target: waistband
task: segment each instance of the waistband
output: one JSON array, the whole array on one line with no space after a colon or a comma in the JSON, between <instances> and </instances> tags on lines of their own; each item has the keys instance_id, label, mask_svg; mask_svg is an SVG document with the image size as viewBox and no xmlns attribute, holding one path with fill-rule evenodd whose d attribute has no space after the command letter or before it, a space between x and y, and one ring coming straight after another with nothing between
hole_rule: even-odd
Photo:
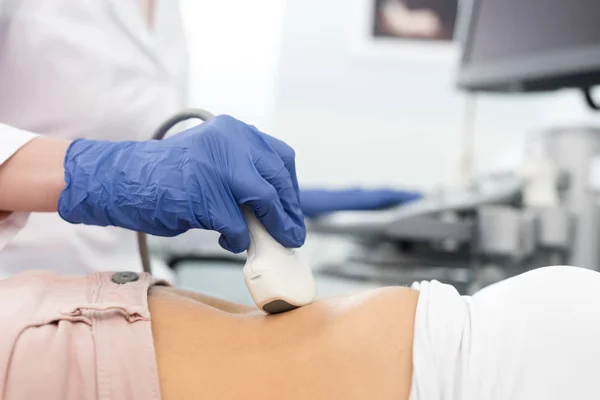
<instances>
[{"instance_id":1,"label":"waistband","mask_svg":"<svg viewBox=\"0 0 600 400\"><path fill-rule=\"evenodd\" d=\"M7 328L0 338L0 393L4 393L4 399L43 398L49 400L67 399L88 400L140 399L159 400L161 396L147 297L149 287L163 282L153 280L149 274L132 272L98 273L83 277L62 275L48 271L29 271L0 281L0 301L11 299L11 311L0 311L0 325Z\"/></svg>"}]
</instances>

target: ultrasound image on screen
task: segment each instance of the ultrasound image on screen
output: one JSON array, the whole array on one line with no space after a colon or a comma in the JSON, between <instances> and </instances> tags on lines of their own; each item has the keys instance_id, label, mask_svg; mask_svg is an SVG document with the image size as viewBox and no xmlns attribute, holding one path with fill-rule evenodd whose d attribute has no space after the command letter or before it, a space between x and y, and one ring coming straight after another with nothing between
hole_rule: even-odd
<instances>
[{"instance_id":1,"label":"ultrasound image on screen","mask_svg":"<svg viewBox=\"0 0 600 400\"><path fill-rule=\"evenodd\" d=\"M379 38L409 39L424 40L449 41L453 39L456 18L459 0L374 0L374 7L372 31L374 37Z\"/></svg>"},{"instance_id":2,"label":"ultrasound image on screen","mask_svg":"<svg viewBox=\"0 0 600 400\"><path fill-rule=\"evenodd\" d=\"M465 54L465 61L473 64L496 61L511 61L522 56L533 56L583 46L596 45L600 44L600 0L479 0L475 9L473 29L471 33L473 35Z\"/></svg>"}]
</instances>

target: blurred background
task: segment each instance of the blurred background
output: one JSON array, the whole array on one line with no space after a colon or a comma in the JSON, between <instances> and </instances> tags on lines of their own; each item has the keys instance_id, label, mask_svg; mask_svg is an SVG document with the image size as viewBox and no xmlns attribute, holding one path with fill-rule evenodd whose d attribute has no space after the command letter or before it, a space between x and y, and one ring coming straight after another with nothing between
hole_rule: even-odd
<instances>
[{"instance_id":1,"label":"blurred background","mask_svg":"<svg viewBox=\"0 0 600 400\"><path fill-rule=\"evenodd\" d=\"M478 175L516 172L522 165L528 138L538 132L561 126L597 127L600 121L576 89L535 92L478 93L457 89L461 47L467 16L471 2L455 0L253 0L182 0L191 60L191 105L222 113L229 113L289 143L296 151L300 186L325 188L360 187L410 188L428 193L465 188ZM362 238L348 237L324 223L311 230L304 251L318 274L320 296L391 284L402 284L416 278L452 279L468 291L523 269L524 255L512 259L506 254L495 250L481 258L474 250L465 251L450 238L437 241L455 250L439 259L438 249L427 248L427 257L419 255L418 260L406 261L408 251L420 247L422 242L409 240L376 241L381 263L372 261L351 262L352 255L365 254ZM218 252L215 235L211 236L216 248L189 253L198 236L186 235L178 240L182 250L158 243L153 246L157 254L167 254L175 267L180 285L242 302L250 302L240 272L244 260ZM524 203L511 201L490 211L477 209L476 215L437 213L438 220L483 224L485 212L504 222L515 216L518 227L506 227L504 234L522 240ZM451 268L451 274L435 269L462 263L465 269ZM481 282L473 286L472 270ZM425 273L414 265L430 267Z\"/></svg>"},{"instance_id":2,"label":"blurred background","mask_svg":"<svg viewBox=\"0 0 600 400\"><path fill-rule=\"evenodd\" d=\"M411 40L375 35L374 10L381 2L372 0L276 1L257 0L249 4L241 0L181 0L188 35L192 66L191 105L237 116L290 143L297 151L300 179L307 184L334 186L359 185L393 185L432 188L453 178L461 149L461 135L468 126L465 120L468 96L455 88L460 48L455 41ZM526 134L545 125L588 119L598 121L594 114L581 105L580 94L567 90L542 94L488 95L478 97L473 120L475 165L483 169L493 163L500 150L525 139ZM423 1L423 5L448 3L456 8L457 0Z\"/></svg>"}]
</instances>

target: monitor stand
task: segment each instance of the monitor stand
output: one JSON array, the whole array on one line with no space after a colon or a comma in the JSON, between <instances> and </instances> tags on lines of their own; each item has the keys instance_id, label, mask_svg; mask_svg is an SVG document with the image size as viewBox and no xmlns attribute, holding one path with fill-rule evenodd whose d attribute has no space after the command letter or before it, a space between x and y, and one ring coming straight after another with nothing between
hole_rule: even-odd
<instances>
[{"instance_id":1,"label":"monitor stand","mask_svg":"<svg viewBox=\"0 0 600 400\"><path fill-rule=\"evenodd\" d=\"M573 127L549 130L542 136L547 154L565 178L565 183L560 195L561 205L571 212L575 220L572 245L568 263L572 265L600 271L600 128L583 128Z\"/></svg>"}]
</instances>

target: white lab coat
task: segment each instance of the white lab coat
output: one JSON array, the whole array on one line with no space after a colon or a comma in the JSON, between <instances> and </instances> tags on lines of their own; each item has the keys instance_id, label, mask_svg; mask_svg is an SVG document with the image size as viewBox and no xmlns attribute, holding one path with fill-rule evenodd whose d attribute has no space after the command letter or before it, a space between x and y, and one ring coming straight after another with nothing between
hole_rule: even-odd
<instances>
[{"instance_id":1,"label":"white lab coat","mask_svg":"<svg viewBox=\"0 0 600 400\"><path fill-rule=\"evenodd\" d=\"M0 0L0 123L45 135L69 138L88 138L118 140L141 140L149 138L162 121L186 106L187 66L186 44L177 0L155 0L153 25L150 29L141 11L139 0ZM83 274L104 270L137 270L141 268L134 233L120 229L68 224L55 213L33 213L23 228L8 241L0 252L0 278L26 269L41 268L74 274ZM15 134L12 128L0 126L0 163L30 138L25 133ZM25 217L21 214L12 216L0 224L0 249L14 231L23 224Z\"/></svg>"}]
</instances>

